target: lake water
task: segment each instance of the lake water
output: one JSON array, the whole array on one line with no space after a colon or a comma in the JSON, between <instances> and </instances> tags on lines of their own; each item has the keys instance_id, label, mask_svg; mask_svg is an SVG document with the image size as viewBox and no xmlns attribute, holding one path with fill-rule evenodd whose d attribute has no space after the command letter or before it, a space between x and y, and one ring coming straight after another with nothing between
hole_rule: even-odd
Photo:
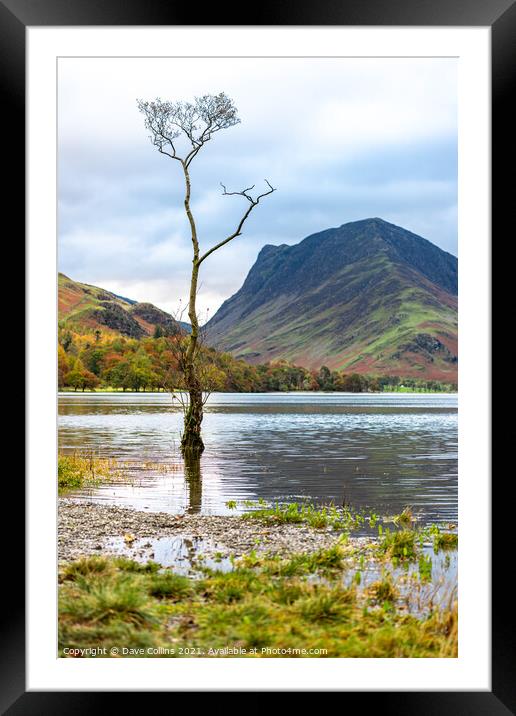
<instances>
[{"instance_id":1,"label":"lake water","mask_svg":"<svg viewBox=\"0 0 516 716\"><path fill-rule=\"evenodd\" d=\"M64 451L83 449L138 464L126 471L124 481L72 493L77 498L144 509L176 513L186 511L220 514L229 513L226 502L246 500L332 502L373 509L380 514L395 514L408 505L421 514L422 522L457 521L457 394L393 394L297 393L279 394L212 394L206 406L202 434L207 447L201 459L200 476L186 473L178 450L183 413L167 394L133 393L63 393L59 395L59 447Z\"/></svg>"}]
</instances>

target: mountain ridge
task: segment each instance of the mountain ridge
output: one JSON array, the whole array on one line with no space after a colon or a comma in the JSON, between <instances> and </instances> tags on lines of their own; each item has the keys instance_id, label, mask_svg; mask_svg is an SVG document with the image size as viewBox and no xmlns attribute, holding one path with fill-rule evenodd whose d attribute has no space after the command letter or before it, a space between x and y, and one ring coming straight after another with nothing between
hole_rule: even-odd
<instances>
[{"instance_id":1,"label":"mountain ridge","mask_svg":"<svg viewBox=\"0 0 516 716\"><path fill-rule=\"evenodd\" d=\"M155 334L157 327L164 333L174 334L182 330L190 330L190 325L177 321L169 314L148 302L138 302L93 285L74 281L64 274L58 273L58 319L61 328L68 328L80 333L93 333L97 330L112 335L120 335L138 339Z\"/></svg>"},{"instance_id":2,"label":"mountain ridge","mask_svg":"<svg viewBox=\"0 0 516 716\"><path fill-rule=\"evenodd\" d=\"M457 259L422 237L376 217L346 224L310 235L295 245L266 245L261 249L240 290L226 301L206 325L207 343L253 363L283 359L308 367L326 364L331 368L367 372L395 373L448 380L457 380Z\"/></svg>"}]
</instances>

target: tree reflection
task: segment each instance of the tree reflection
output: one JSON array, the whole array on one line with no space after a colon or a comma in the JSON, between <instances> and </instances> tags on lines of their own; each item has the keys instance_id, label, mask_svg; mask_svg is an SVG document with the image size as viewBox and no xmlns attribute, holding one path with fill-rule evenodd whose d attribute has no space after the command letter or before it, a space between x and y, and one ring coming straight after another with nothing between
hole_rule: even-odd
<instances>
[{"instance_id":1,"label":"tree reflection","mask_svg":"<svg viewBox=\"0 0 516 716\"><path fill-rule=\"evenodd\" d=\"M187 511L193 513L200 513L202 504L202 483L200 455L190 454L185 454L184 458L185 472L185 481L188 488L188 506Z\"/></svg>"}]
</instances>

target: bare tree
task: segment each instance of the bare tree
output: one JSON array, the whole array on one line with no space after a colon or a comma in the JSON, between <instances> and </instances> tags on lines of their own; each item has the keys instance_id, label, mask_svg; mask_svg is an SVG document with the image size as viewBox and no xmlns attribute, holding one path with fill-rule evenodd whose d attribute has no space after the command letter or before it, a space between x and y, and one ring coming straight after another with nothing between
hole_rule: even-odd
<instances>
[{"instance_id":1,"label":"bare tree","mask_svg":"<svg viewBox=\"0 0 516 716\"><path fill-rule=\"evenodd\" d=\"M145 117L145 126L150 132L150 140L160 153L178 162L183 172L185 187L184 205L190 228L193 253L188 310L191 327L183 362L184 381L188 398L188 406L185 413L181 447L183 454L200 454L204 449L201 433L203 414L203 388L198 368L199 334L199 324L196 308L196 301L200 266L211 254L240 235L247 219L261 199L275 191L266 179L267 189L263 193L252 195L254 185L241 191L227 191L223 184L223 195L239 195L246 199L248 205L234 231L206 251L201 251L195 221L190 204L191 194L190 165L201 150L220 130L229 128L239 123L236 107L227 95L221 93L195 98L193 102L172 102L159 99L150 102L139 100L138 107ZM187 146L183 151L180 144Z\"/></svg>"}]
</instances>

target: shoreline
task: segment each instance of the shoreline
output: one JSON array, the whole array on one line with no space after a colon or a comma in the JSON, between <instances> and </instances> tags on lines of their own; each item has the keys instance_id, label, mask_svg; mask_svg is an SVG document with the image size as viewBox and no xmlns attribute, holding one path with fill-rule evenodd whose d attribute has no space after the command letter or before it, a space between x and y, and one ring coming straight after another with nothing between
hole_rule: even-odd
<instances>
[{"instance_id":1,"label":"shoreline","mask_svg":"<svg viewBox=\"0 0 516 716\"><path fill-rule=\"evenodd\" d=\"M161 561L155 553L156 541L182 540L202 543L202 554L208 558L227 559L231 556L238 557L253 552L275 556L286 556L295 552L310 553L329 548L336 543L343 531L330 528L317 529L305 524L265 524L259 520L250 520L238 515L171 514L167 513L142 511L132 508L103 505L94 502L76 501L72 498L58 497L58 561L74 560L84 556L99 555L125 556L138 561L148 560ZM373 542L373 538L351 535L347 540L356 548Z\"/></svg>"},{"instance_id":2,"label":"shoreline","mask_svg":"<svg viewBox=\"0 0 516 716\"><path fill-rule=\"evenodd\" d=\"M459 395L457 390L422 390L408 389L375 391L358 391L354 392L346 391L299 390L281 391L258 391L254 392L244 391L213 391L214 394L233 395L275 395L298 394L336 394L357 395L416 394L443 395ZM133 395L150 395L175 394L181 392L180 390L144 390L138 391L98 387L94 389L75 389L68 387L63 387L58 390L58 394L79 394L77 395L100 393L108 394L106 393Z\"/></svg>"}]
</instances>

